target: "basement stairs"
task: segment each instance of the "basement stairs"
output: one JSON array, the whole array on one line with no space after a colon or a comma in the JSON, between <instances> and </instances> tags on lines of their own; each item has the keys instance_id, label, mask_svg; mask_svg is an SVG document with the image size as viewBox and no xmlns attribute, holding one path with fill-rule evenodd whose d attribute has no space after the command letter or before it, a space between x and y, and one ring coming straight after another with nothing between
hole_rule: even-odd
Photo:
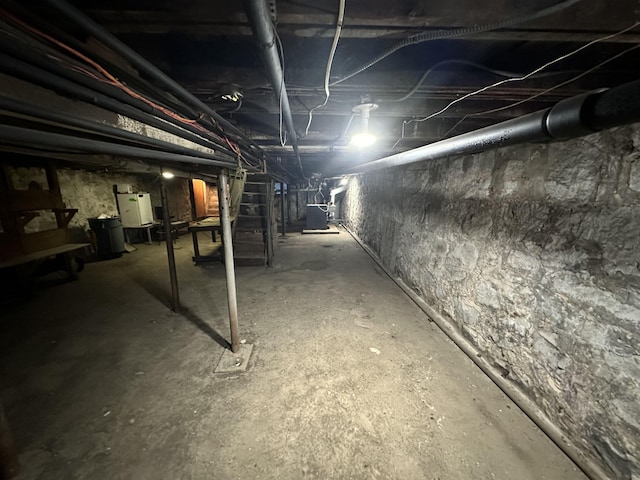
<instances>
[{"instance_id":1,"label":"basement stairs","mask_svg":"<svg viewBox=\"0 0 640 480\"><path fill-rule=\"evenodd\" d=\"M249 174L246 179L233 228L235 266L272 266L273 248L274 244L273 240L276 226L273 212L274 196L274 184L272 179L264 175L256 174Z\"/></svg>"}]
</instances>

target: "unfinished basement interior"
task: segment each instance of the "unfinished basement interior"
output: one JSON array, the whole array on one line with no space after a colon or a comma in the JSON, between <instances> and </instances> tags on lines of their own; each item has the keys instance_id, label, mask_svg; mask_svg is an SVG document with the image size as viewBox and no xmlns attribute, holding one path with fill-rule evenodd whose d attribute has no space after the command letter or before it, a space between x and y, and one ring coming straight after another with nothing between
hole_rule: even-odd
<instances>
[{"instance_id":1,"label":"unfinished basement interior","mask_svg":"<svg viewBox=\"0 0 640 480\"><path fill-rule=\"evenodd\" d=\"M195 0L0 0L0 480L136 479L423 479L640 480L640 13L636 0L435 1L417 0L248 0L233 2Z\"/></svg>"}]
</instances>

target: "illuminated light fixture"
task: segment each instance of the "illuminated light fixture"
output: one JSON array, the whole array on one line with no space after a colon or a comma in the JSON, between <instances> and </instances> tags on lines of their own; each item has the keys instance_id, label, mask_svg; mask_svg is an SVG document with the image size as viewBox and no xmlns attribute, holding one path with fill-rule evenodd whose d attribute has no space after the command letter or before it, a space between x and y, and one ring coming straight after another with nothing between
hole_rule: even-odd
<instances>
[{"instance_id":1,"label":"illuminated light fixture","mask_svg":"<svg viewBox=\"0 0 640 480\"><path fill-rule=\"evenodd\" d=\"M350 139L349 145L358 148L366 148L374 144L377 138L372 134L368 132L363 133L358 133L352 136L351 141Z\"/></svg>"},{"instance_id":2,"label":"illuminated light fixture","mask_svg":"<svg viewBox=\"0 0 640 480\"><path fill-rule=\"evenodd\" d=\"M163 170L162 175L165 179L171 179L175 177L174 173L168 171L164 171Z\"/></svg>"},{"instance_id":3,"label":"illuminated light fixture","mask_svg":"<svg viewBox=\"0 0 640 480\"><path fill-rule=\"evenodd\" d=\"M339 184L341 186L343 186L347 184L349 180L348 177L344 177L346 178L342 178Z\"/></svg>"},{"instance_id":4,"label":"illuminated light fixture","mask_svg":"<svg viewBox=\"0 0 640 480\"><path fill-rule=\"evenodd\" d=\"M355 106L351 111L356 115L360 114L361 120L361 126L359 131L353 135L349 143L350 146L361 149L362 148L366 148L374 144L376 140L375 136L369 132L369 122L370 112L377 109L378 105L374 103L363 103Z\"/></svg>"}]
</instances>

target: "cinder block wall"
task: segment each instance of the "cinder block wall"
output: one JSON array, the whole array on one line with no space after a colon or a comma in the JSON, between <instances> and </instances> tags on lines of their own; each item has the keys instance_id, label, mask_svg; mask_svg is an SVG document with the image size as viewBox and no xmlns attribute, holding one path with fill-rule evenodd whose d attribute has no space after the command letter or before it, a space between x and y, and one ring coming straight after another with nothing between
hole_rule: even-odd
<instances>
[{"instance_id":1,"label":"cinder block wall","mask_svg":"<svg viewBox=\"0 0 640 480\"><path fill-rule=\"evenodd\" d=\"M491 360L583 448L618 479L640 478L640 127L627 127L568 142L507 148L471 156L429 162L365 175L350 180L344 207L346 222L378 255L387 266L454 324Z\"/></svg>"}]
</instances>

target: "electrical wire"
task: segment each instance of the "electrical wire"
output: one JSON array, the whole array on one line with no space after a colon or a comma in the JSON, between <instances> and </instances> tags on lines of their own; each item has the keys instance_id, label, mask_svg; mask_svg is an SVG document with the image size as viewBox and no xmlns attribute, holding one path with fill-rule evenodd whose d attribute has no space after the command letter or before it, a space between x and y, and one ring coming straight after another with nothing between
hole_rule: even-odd
<instances>
[{"instance_id":1,"label":"electrical wire","mask_svg":"<svg viewBox=\"0 0 640 480\"><path fill-rule=\"evenodd\" d=\"M116 83L107 79L103 76L100 76L93 72L88 69L76 64L72 63L61 57L48 53L46 55L49 59L53 60L58 63L62 64L68 69L80 73L93 79L99 82L109 85L118 87Z\"/></svg>"},{"instance_id":2,"label":"electrical wire","mask_svg":"<svg viewBox=\"0 0 640 480\"><path fill-rule=\"evenodd\" d=\"M95 61L78 51L45 33L23 22L14 16L0 8L0 11L18 25L30 32L40 37L45 39L82 60L94 68L110 81L112 85L117 86L131 96L159 110L173 118L184 123L193 124L198 123L194 120L185 118L173 112L167 110L135 92L121 82L108 71Z\"/></svg>"},{"instance_id":3,"label":"electrical wire","mask_svg":"<svg viewBox=\"0 0 640 480\"><path fill-rule=\"evenodd\" d=\"M632 51L640 48L640 43L624 50L613 56L603 61L583 72L563 82L542 91L525 99L497 108L465 115L450 129L440 138L444 139L462 123L468 118L482 115L494 113L512 108L532 100L548 93L556 89L567 85L579 79L624 55Z\"/></svg>"},{"instance_id":4,"label":"electrical wire","mask_svg":"<svg viewBox=\"0 0 640 480\"><path fill-rule=\"evenodd\" d=\"M318 190L314 195L314 201L317 205L317 196L320 195L321 195L324 202L326 203L326 198L322 192L322 184L321 180L318 184ZM322 207L317 207L319 208L326 213L329 210L323 210Z\"/></svg>"},{"instance_id":5,"label":"electrical wire","mask_svg":"<svg viewBox=\"0 0 640 480\"><path fill-rule=\"evenodd\" d=\"M0 12L4 17L9 19L24 30L46 40L85 62L92 67L105 78L104 82L118 88L137 100L139 100L157 110L162 112L172 119L184 124L190 125L208 135L214 134L210 130L205 128L199 124L197 120L187 118L160 105L144 96L131 89L101 65L84 54L36 28L29 25L16 17L4 9L0 8ZM96 75L81 67L73 65L65 64L66 67L78 72L83 73L97 80ZM60 59L51 55L47 55L52 59L60 61ZM229 139L225 137L223 138L217 137L229 143ZM213 125L217 125L214 120L210 119Z\"/></svg>"},{"instance_id":6,"label":"electrical wire","mask_svg":"<svg viewBox=\"0 0 640 480\"><path fill-rule=\"evenodd\" d=\"M318 109L326 106L330 96L330 79L332 66L342 29L344 20L344 15L346 0L340 0L338 16L336 25L336 29L332 45L328 59L325 72L324 87L325 97L324 102L316 106L309 110L309 115L307 124L305 130L305 137L307 136L313 119L313 112Z\"/></svg>"},{"instance_id":7,"label":"electrical wire","mask_svg":"<svg viewBox=\"0 0 640 480\"><path fill-rule=\"evenodd\" d=\"M497 86L509 83L522 81L530 78L539 72L552 65L566 59L597 43L613 38L633 29L640 25L640 22L637 22L632 25L620 31L594 40L570 52L542 65L525 75L518 77L505 79L486 86L462 96L454 100L441 109L423 118L403 121L402 136L392 147L392 149L396 147L400 141L404 138L404 126L416 122L424 122L442 114L454 105L466 99L486 91Z\"/></svg>"},{"instance_id":8,"label":"electrical wire","mask_svg":"<svg viewBox=\"0 0 640 480\"><path fill-rule=\"evenodd\" d=\"M243 104L243 100L241 96L237 101L237 105L232 109L225 112L225 113L230 114L238 112L241 108Z\"/></svg>"},{"instance_id":9,"label":"electrical wire","mask_svg":"<svg viewBox=\"0 0 640 480\"><path fill-rule=\"evenodd\" d=\"M251 168L262 170L264 158L255 157L252 153L247 158L240 148L241 144L230 140L224 133L223 129L216 120L201 113L195 121L179 114L175 106L173 111L164 106L154 102L140 93L133 90L120 80L102 65L93 61L78 51L78 47L73 48L67 43L60 41L17 18L5 10L0 8L1 15L18 26L22 31L18 37L15 32L21 31L16 29L13 34L9 29L9 25L5 23L5 32L17 39L30 45L51 60L61 64L68 69L87 76L96 81L110 85L120 89L167 115L171 119L195 129L201 132L205 138L212 138L221 142L218 146L228 145L231 152L235 154L239 161L243 162ZM91 66L86 68L76 61L69 57L55 53L56 51L42 43L42 39L45 39L77 57ZM220 131L222 136L218 135L208 127L196 123L201 121L206 121L212 126ZM242 143L242 148L252 152L252 147ZM138 83L138 79L132 78L132 83ZM196 112L189 110L191 115L197 116ZM255 158L257 164L251 161L249 157ZM110 68L116 68L112 64ZM95 71L90 67L96 67Z\"/></svg>"},{"instance_id":10,"label":"electrical wire","mask_svg":"<svg viewBox=\"0 0 640 480\"><path fill-rule=\"evenodd\" d=\"M343 82L359 74L403 48L412 45L441 39L445 39L486 32L509 27L532 21L561 11L577 3L582 0L564 0L531 13L518 16L487 24L471 27L467 27L459 28L448 31L433 32L429 31L418 33L396 43L379 55L355 70L343 77L331 83L330 87Z\"/></svg>"},{"instance_id":11,"label":"electrical wire","mask_svg":"<svg viewBox=\"0 0 640 480\"><path fill-rule=\"evenodd\" d=\"M435 70L444 65L451 64L458 64L470 66L502 77L513 78L521 76L523 73L518 73L495 69L486 66L475 62L459 59L451 59L438 62L425 71L420 78L410 90L406 94L399 98L393 99L381 100L377 103L398 103L406 100L416 93L430 74ZM535 75L535 79L539 77L557 75L566 72L550 72L542 74Z\"/></svg>"}]
</instances>

